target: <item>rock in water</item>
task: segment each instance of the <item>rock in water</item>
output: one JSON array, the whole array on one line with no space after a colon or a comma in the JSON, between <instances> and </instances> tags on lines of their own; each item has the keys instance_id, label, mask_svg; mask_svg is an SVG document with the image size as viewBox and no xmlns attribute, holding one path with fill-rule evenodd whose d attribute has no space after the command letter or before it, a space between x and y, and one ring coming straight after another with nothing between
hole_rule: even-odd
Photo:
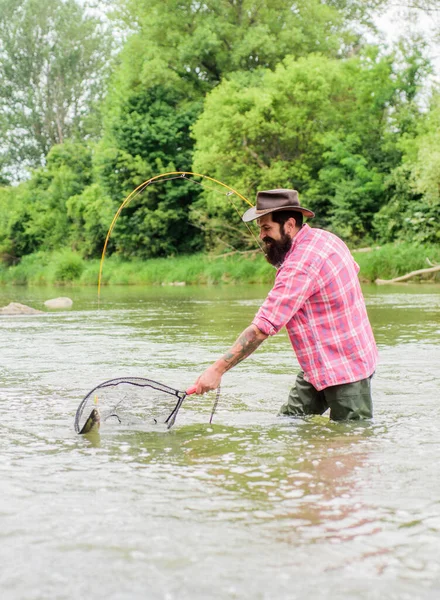
<instances>
[{"instance_id":1,"label":"rock in water","mask_svg":"<svg viewBox=\"0 0 440 600\"><path fill-rule=\"evenodd\" d=\"M45 301L44 304L47 307L53 309L60 309L71 308L73 304L73 302L70 298L66 297L57 297L59 298L50 299Z\"/></svg>"},{"instance_id":2,"label":"rock in water","mask_svg":"<svg viewBox=\"0 0 440 600\"><path fill-rule=\"evenodd\" d=\"M14 302L12 302L8 305L0 308L0 314L5 315L21 315L44 314L44 312L22 304Z\"/></svg>"}]
</instances>

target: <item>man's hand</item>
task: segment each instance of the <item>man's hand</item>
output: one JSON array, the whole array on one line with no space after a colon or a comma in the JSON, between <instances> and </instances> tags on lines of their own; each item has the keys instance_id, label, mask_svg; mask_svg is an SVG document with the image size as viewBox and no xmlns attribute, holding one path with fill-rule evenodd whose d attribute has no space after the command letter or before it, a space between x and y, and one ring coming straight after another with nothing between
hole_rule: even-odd
<instances>
[{"instance_id":1,"label":"man's hand","mask_svg":"<svg viewBox=\"0 0 440 600\"><path fill-rule=\"evenodd\" d=\"M200 375L196 381L196 394L203 394L211 390L217 389L220 385L222 374L215 366L215 363L209 367Z\"/></svg>"},{"instance_id":2,"label":"man's hand","mask_svg":"<svg viewBox=\"0 0 440 600\"><path fill-rule=\"evenodd\" d=\"M248 328L244 330L235 343L225 355L210 366L204 372L196 381L196 393L201 394L219 387L222 375L255 351L256 349L268 336L252 324Z\"/></svg>"}]
</instances>

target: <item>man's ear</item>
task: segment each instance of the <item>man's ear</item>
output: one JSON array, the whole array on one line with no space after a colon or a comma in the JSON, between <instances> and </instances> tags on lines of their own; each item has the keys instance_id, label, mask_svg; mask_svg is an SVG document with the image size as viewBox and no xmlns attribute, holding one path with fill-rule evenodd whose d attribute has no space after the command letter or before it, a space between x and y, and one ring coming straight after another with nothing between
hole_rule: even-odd
<instances>
[{"instance_id":1,"label":"man's ear","mask_svg":"<svg viewBox=\"0 0 440 600\"><path fill-rule=\"evenodd\" d=\"M291 217L285 222L284 227L284 232L292 236L294 235L296 228L296 220L292 217Z\"/></svg>"}]
</instances>

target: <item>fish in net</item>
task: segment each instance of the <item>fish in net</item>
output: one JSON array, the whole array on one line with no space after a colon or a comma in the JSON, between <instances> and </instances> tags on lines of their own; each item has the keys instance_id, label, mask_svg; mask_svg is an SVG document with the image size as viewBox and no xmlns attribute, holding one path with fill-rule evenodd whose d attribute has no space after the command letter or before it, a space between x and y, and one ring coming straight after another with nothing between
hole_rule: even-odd
<instances>
[{"instance_id":1,"label":"fish in net","mask_svg":"<svg viewBox=\"0 0 440 600\"><path fill-rule=\"evenodd\" d=\"M103 382L94 388L83 398L76 412L74 426L77 433L81 434L90 433L98 430L103 423L131 425L137 424L150 425L156 428L170 429L174 424L179 410L186 396L195 393L195 385L183 392L153 380L140 377L120 377Z\"/></svg>"}]
</instances>

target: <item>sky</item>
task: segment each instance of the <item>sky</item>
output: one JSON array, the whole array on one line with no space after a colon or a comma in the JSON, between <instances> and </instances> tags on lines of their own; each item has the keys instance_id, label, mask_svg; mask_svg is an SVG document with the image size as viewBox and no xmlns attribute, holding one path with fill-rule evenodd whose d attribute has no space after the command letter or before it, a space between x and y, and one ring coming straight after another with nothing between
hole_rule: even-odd
<instances>
[{"instance_id":1,"label":"sky","mask_svg":"<svg viewBox=\"0 0 440 600\"><path fill-rule=\"evenodd\" d=\"M434 79L440 83L440 0L438 0L438 9L429 13L421 10L413 10L409 19L408 16L408 9L404 7L405 2L396 1L383 15L377 16L376 23L379 28L383 33L386 41L391 45L406 33L420 32L429 45L428 54L433 64L434 70Z\"/></svg>"}]
</instances>

